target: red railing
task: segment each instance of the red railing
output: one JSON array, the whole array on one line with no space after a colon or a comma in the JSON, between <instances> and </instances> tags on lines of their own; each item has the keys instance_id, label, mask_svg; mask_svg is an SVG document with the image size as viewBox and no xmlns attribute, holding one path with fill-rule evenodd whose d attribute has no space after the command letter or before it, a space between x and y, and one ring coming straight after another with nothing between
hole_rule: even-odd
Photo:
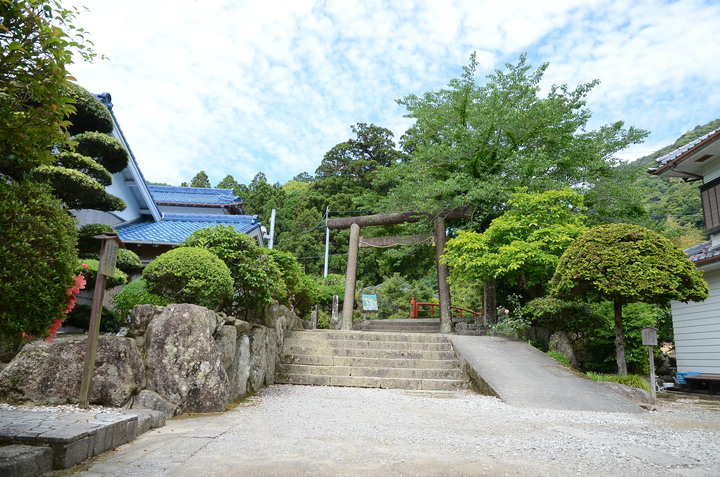
<instances>
[{"instance_id":1,"label":"red railing","mask_svg":"<svg viewBox=\"0 0 720 477\"><path fill-rule=\"evenodd\" d=\"M416 302L414 294L411 298L410 307L410 318L418 318L420 312L429 312L431 318L436 318L435 308L439 307L439 303L434 303ZM455 306L451 306L451 309L460 311L459 317L467 316L471 317L481 316L481 313ZM426 307L429 306L429 309L420 307ZM467 312L467 315L463 314Z\"/></svg>"}]
</instances>

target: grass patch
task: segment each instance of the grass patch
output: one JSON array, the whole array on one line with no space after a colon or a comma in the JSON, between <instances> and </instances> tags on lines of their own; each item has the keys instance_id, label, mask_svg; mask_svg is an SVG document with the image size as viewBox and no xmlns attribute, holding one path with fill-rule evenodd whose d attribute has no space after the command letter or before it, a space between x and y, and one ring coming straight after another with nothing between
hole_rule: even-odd
<instances>
[{"instance_id":1,"label":"grass patch","mask_svg":"<svg viewBox=\"0 0 720 477\"><path fill-rule=\"evenodd\" d=\"M626 386L633 387L649 392L651 391L649 385L643 376L637 375L630 375L624 376L603 374L592 372L587 372L586 376L595 381L606 381L615 382Z\"/></svg>"},{"instance_id":2,"label":"grass patch","mask_svg":"<svg viewBox=\"0 0 720 477\"><path fill-rule=\"evenodd\" d=\"M571 367L570 363L567 357L560 353L561 352L553 351L552 350L545 353L554 359L567 367Z\"/></svg>"}]
</instances>

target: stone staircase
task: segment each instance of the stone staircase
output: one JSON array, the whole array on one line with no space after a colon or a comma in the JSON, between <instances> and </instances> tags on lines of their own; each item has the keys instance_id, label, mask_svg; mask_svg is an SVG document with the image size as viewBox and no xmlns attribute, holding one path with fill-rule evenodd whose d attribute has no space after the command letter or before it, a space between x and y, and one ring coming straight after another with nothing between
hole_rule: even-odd
<instances>
[{"instance_id":1,"label":"stone staircase","mask_svg":"<svg viewBox=\"0 0 720 477\"><path fill-rule=\"evenodd\" d=\"M410 318L408 319L394 319L372 320L365 320L354 324L353 328L356 330L367 331L392 332L411 333L441 333L439 318Z\"/></svg>"},{"instance_id":2,"label":"stone staircase","mask_svg":"<svg viewBox=\"0 0 720 477\"><path fill-rule=\"evenodd\" d=\"M276 383L420 390L447 391L469 388L469 382L462 370L451 344L445 336L438 334L385 332L312 330L291 332L285 339L282 360L275 379Z\"/></svg>"}]
</instances>

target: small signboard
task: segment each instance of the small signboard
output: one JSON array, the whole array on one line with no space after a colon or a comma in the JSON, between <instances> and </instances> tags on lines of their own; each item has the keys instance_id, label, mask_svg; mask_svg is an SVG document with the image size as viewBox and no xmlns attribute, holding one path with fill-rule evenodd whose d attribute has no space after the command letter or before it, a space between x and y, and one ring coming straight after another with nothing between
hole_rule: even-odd
<instances>
[{"instance_id":1,"label":"small signboard","mask_svg":"<svg viewBox=\"0 0 720 477\"><path fill-rule=\"evenodd\" d=\"M122 243L116 234L108 233L94 237L103 240L103 242L99 259L98 273L107 276L114 277L115 273L118 249Z\"/></svg>"},{"instance_id":2,"label":"small signboard","mask_svg":"<svg viewBox=\"0 0 720 477\"><path fill-rule=\"evenodd\" d=\"M378 306L377 295L371 294L362 294L361 296L363 311L378 311Z\"/></svg>"}]
</instances>

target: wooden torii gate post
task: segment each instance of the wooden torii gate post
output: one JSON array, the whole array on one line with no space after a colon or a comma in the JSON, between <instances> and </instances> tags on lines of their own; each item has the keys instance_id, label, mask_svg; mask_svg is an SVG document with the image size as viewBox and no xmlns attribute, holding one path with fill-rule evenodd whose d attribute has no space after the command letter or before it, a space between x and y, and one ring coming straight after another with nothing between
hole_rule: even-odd
<instances>
[{"instance_id":1,"label":"wooden torii gate post","mask_svg":"<svg viewBox=\"0 0 720 477\"><path fill-rule=\"evenodd\" d=\"M409 212L382 214L345 218L331 219L327 221L327 228L333 230L345 229L350 228L350 236L342 318L342 330L351 330L355 295L358 254L362 241L365 246L387 246L416 243L424 240L426 236L402 236L369 238L361 240L360 233L361 226L393 225L397 224L417 222L423 219L434 219L434 238L436 250L436 261L440 307L440 324L442 333L450 333L452 325L450 311L451 310L449 285L447 281L448 275L448 266L440 262L446 243L446 219L452 220L467 217L469 212L465 207L441 212L435 215L419 212Z\"/></svg>"}]
</instances>

